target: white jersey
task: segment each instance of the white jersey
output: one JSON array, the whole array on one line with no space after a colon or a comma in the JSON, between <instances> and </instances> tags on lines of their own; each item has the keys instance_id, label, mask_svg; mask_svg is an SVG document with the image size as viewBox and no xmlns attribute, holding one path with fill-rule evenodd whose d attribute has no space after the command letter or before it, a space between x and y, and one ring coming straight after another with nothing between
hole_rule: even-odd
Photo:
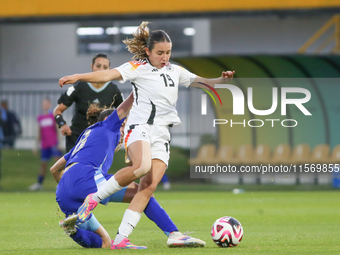
<instances>
[{"instance_id":1,"label":"white jersey","mask_svg":"<svg viewBox=\"0 0 340 255\"><path fill-rule=\"evenodd\" d=\"M134 98L134 102L128 118L129 125L134 124L142 124L173 125L179 125L181 122L177 114L176 105L178 97L178 88L179 84L188 87L196 76L196 75L177 65L170 64L160 69L155 68L146 60L142 61L131 61L124 64L117 68L123 78L120 82L130 81L133 87Z\"/></svg>"}]
</instances>

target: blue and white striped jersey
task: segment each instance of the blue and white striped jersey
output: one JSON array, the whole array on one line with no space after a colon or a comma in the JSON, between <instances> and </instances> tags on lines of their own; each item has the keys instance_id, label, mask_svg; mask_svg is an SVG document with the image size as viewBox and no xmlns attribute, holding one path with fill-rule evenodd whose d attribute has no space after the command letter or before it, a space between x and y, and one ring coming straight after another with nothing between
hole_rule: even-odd
<instances>
[{"instance_id":1,"label":"blue and white striped jersey","mask_svg":"<svg viewBox=\"0 0 340 255\"><path fill-rule=\"evenodd\" d=\"M111 166L113 160L114 154L115 149L120 140L120 128L125 118L120 121L116 110L110 115L108 116L106 120L97 123L85 129L83 133L79 137L77 141L76 146L68 153L63 156L67 160L66 166L76 162L88 165L91 165L97 168L101 168L103 172L107 173Z\"/></svg>"}]
</instances>

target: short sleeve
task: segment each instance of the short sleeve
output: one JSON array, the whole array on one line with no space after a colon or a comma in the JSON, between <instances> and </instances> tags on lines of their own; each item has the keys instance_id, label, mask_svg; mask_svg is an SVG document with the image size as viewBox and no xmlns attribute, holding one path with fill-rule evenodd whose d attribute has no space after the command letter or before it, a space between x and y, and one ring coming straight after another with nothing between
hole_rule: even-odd
<instances>
[{"instance_id":1,"label":"short sleeve","mask_svg":"<svg viewBox=\"0 0 340 255\"><path fill-rule=\"evenodd\" d=\"M127 81L134 81L138 75L137 67L139 66L133 63L135 62L131 61L130 61L116 68L120 73L123 79L118 82L123 83Z\"/></svg>"},{"instance_id":2,"label":"short sleeve","mask_svg":"<svg viewBox=\"0 0 340 255\"><path fill-rule=\"evenodd\" d=\"M73 151L73 147L69 152L64 155L64 159L66 160L66 163L70 158L72 154Z\"/></svg>"},{"instance_id":3,"label":"short sleeve","mask_svg":"<svg viewBox=\"0 0 340 255\"><path fill-rule=\"evenodd\" d=\"M70 86L65 92L64 91L58 100L58 104L60 104L62 103L68 107L69 107L73 104L72 103L76 101L77 90L79 90L79 86L75 85L74 86Z\"/></svg>"},{"instance_id":4,"label":"short sleeve","mask_svg":"<svg viewBox=\"0 0 340 255\"><path fill-rule=\"evenodd\" d=\"M103 121L103 125L104 125L110 130L114 132L119 132L121 126L125 119L126 118L124 118L120 120L116 109L113 113L108 116L106 120Z\"/></svg>"},{"instance_id":5,"label":"short sleeve","mask_svg":"<svg viewBox=\"0 0 340 255\"><path fill-rule=\"evenodd\" d=\"M179 74L179 84L180 84L186 87L190 87L189 86L197 76L196 74L192 73L180 66L177 66Z\"/></svg>"}]
</instances>

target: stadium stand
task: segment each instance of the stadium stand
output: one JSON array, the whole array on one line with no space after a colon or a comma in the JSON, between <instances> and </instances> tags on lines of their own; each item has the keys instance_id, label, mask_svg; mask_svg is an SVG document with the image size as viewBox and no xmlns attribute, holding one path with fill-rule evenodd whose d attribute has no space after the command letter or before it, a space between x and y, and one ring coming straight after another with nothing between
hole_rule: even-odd
<instances>
[{"instance_id":1,"label":"stadium stand","mask_svg":"<svg viewBox=\"0 0 340 255\"><path fill-rule=\"evenodd\" d=\"M308 162L309 162L310 152L310 145L308 144L300 144L296 146L295 146L294 150L293 150L291 159L290 163L293 164L302 164Z\"/></svg>"},{"instance_id":2,"label":"stadium stand","mask_svg":"<svg viewBox=\"0 0 340 255\"><path fill-rule=\"evenodd\" d=\"M249 165L253 163L254 161L254 151L252 146L250 145L241 145L236 155L236 158L232 160L230 164L238 164Z\"/></svg>"},{"instance_id":3,"label":"stadium stand","mask_svg":"<svg viewBox=\"0 0 340 255\"><path fill-rule=\"evenodd\" d=\"M339 164L340 162L340 145L336 145L338 146L335 146L333 150L328 163L337 164Z\"/></svg>"},{"instance_id":4,"label":"stadium stand","mask_svg":"<svg viewBox=\"0 0 340 255\"><path fill-rule=\"evenodd\" d=\"M269 145L265 144L260 144L256 147L255 151L254 160L254 164L267 164L270 160L271 154L271 150Z\"/></svg>"},{"instance_id":5,"label":"stadium stand","mask_svg":"<svg viewBox=\"0 0 340 255\"><path fill-rule=\"evenodd\" d=\"M291 156L291 149L290 145L286 144L279 144L275 149L273 154L269 161L269 164L276 165L284 164L284 165L288 164Z\"/></svg>"},{"instance_id":6,"label":"stadium stand","mask_svg":"<svg viewBox=\"0 0 340 255\"><path fill-rule=\"evenodd\" d=\"M201 146L198 151L197 156L196 158L190 159L190 164L195 165L205 165L208 161L209 163L212 158L215 158L216 150L216 148L214 144L208 144Z\"/></svg>"},{"instance_id":7,"label":"stadium stand","mask_svg":"<svg viewBox=\"0 0 340 255\"><path fill-rule=\"evenodd\" d=\"M219 165L229 164L229 162L235 160L235 153L233 147L230 145L221 145L217 151L216 156L217 157L210 158L208 162L210 164L221 164Z\"/></svg>"},{"instance_id":8,"label":"stadium stand","mask_svg":"<svg viewBox=\"0 0 340 255\"><path fill-rule=\"evenodd\" d=\"M330 153L330 146L327 144L321 144L316 146L315 146L312 152L311 158L309 160L310 163L318 164L322 163L326 163L329 161Z\"/></svg>"}]
</instances>

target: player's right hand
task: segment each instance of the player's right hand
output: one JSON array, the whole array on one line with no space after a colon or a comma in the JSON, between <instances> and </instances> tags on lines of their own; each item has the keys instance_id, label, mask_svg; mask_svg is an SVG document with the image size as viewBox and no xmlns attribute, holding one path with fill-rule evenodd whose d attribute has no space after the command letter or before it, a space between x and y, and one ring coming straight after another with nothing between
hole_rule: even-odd
<instances>
[{"instance_id":1,"label":"player's right hand","mask_svg":"<svg viewBox=\"0 0 340 255\"><path fill-rule=\"evenodd\" d=\"M63 136L70 136L72 134L72 130L70 128L66 123L65 125L61 126L60 131Z\"/></svg>"},{"instance_id":2,"label":"player's right hand","mask_svg":"<svg viewBox=\"0 0 340 255\"><path fill-rule=\"evenodd\" d=\"M59 79L59 83L60 87L62 87L67 84L71 84L75 83L78 79L77 80L77 75L74 74L74 75L65 76Z\"/></svg>"}]
</instances>

